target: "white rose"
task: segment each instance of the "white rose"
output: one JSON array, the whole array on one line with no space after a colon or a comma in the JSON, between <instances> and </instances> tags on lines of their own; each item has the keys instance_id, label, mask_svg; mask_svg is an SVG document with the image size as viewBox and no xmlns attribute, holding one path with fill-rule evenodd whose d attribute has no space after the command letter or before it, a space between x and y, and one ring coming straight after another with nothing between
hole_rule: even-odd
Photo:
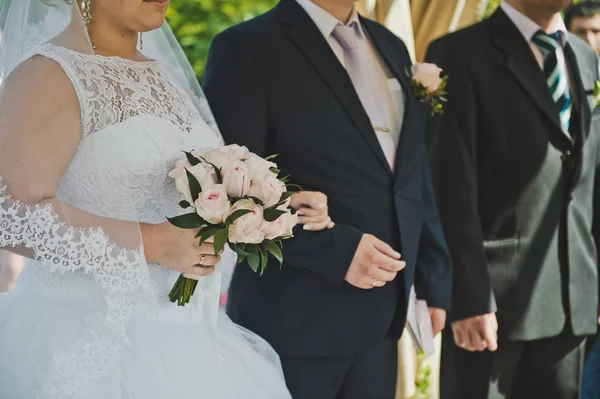
<instances>
[{"instance_id":1,"label":"white rose","mask_svg":"<svg viewBox=\"0 0 600 399\"><path fill-rule=\"evenodd\" d=\"M259 199L264 202L265 208L268 208L278 203L282 195L286 189L285 184L272 174L271 174L261 178L255 178L252 182L248 195Z\"/></svg>"},{"instance_id":2,"label":"white rose","mask_svg":"<svg viewBox=\"0 0 600 399\"><path fill-rule=\"evenodd\" d=\"M441 73L443 70L434 64L426 63L416 63L411 67L412 77L416 82L420 83L424 86L431 92L435 92L439 87L442 82Z\"/></svg>"},{"instance_id":3,"label":"white rose","mask_svg":"<svg viewBox=\"0 0 600 399\"><path fill-rule=\"evenodd\" d=\"M274 163L266 160L253 153L249 153L246 159L246 163L251 174L253 179L262 177L266 174L271 173L269 168L275 168L278 166Z\"/></svg>"},{"instance_id":4,"label":"white rose","mask_svg":"<svg viewBox=\"0 0 600 399\"><path fill-rule=\"evenodd\" d=\"M182 160L177 162L176 166L168 175L175 180L176 187L178 192L182 194L183 198L192 205L193 201L185 168L192 165L186 160Z\"/></svg>"},{"instance_id":5,"label":"white rose","mask_svg":"<svg viewBox=\"0 0 600 399\"><path fill-rule=\"evenodd\" d=\"M247 167L244 162L238 162L232 166L232 167L223 177L223 184L227 193L230 198L240 198L244 197L248 194L250 187L250 175Z\"/></svg>"},{"instance_id":6,"label":"white rose","mask_svg":"<svg viewBox=\"0 0 600 399\"><path fill-rule=\"evenodd\" d=\"M261 227L262 232L265 234L265 239L272 240L284 236L293 236L293 228L297 225L298 221L298 215L292 215L289 211L282 215L276 220L272 222L264 221Z\"/></svg>"},{"instance_id":7,"label":"white rose","mask_svg":"<svg viewBox=\"0 0 600 399\"><path fill-rule=\"evenodd\" d=\"M228 172L236 160L230 152L223 147L217 149L213 148L208 148L198 151L198 157L203 158L208 162L216 166L220 170L222 175Z\"/></svg>"},{"instance_id":8,"label":"white rose","mask_svg":"<svg viewBox=\"0 0 600 399\"><path fill-rule=\"evenodd\" d=\"M250 153L246 146L240 146L236 144L232 144L225 147L225 148L235 159L239 160L246 159L247 157Z\"/></svg>"},{"instance_id":9,"label":"white rose","mask_svg":"<svg viewBox=\"0 0 600 399\"><path fill-rule=\"evenodd\" d=\"M211 189L203 190L199 197L195 203L197 214L209 223L212 224L219 224L224 222L230 214L231 205L222 185L217 185Z\"/></svg>"},{"instance_id":10,"label":"white rose","mask_svg":"<svg viewBox=\"0 0 600 399\"><path fill-rule=\"evenodd\" d=\"M218 183L217 175L213 167L207 163L202 162L194 166L191 166L187 168L190 173L197 179L200 184L203 191L215 187Z\"/></svg>"},{"instance_id":11,"label":"white rose","mask_svg":"<svg viewBox=\"0 0 600 399\"><path fill-rule=\"evenodd\" d=\"M251 210L252 212L242 216L229 226L229 242L236 243L259 244L264 241L264 234L260 229L264 220L263 213L263 208L252 200L240 200L235 203L231 209L231 214L238 210Z\"/></svg>"}]
</instances>

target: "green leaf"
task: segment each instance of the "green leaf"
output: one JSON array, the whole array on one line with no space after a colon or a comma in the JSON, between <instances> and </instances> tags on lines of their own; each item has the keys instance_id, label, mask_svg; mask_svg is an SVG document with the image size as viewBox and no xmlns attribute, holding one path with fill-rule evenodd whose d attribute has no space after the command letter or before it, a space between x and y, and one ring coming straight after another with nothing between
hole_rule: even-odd
<instances>
[{"instance_id":1,"label":"green leaf","mask_svg":"<svg viewBox=\"0 0 600 399\"><path fill-rule=\"evenodd\" d=\"M186 209L192 206L191 205L188 201L186 201L184 200L179 202L179 206L184 209Z\"/></svg>"},{"instance_id":2,"label":"green leaf","mask_svg":"<svg viewBox=\"0 0 600 399\"><path fill-rule=\"evenodd\" d=\"M271 241L267 241L263 243L265 248L282 266L283 262L283 256L282 252L280 248L275 242Z\"/></svg>"},{"instance_id":3,"label":"green leaf","mask_svg":"<svg viewBox=\"0 0 600 399\"><path fill-rule=\"evenodd\" d=\"M247 255L247 260L250 267L254 272L258 272L259 267L260 265L260 261L259 254L256 250L256 252L250 252L248 256Z\"/></svg>"},{"instance_id":4,"label":"green leaf","mask_svg":"<svg viewBox=\"0 0 600 399\"><path fill-rule=\"evenodd\" d=\"M238 244L230 243L230 247L237 255L241 257L245 257L249 255L249 251L248 253L245 249L245 244Z\"/></svg>"},{"instance_id":5,"label":"green leaf","mask_svg":"<svg viewBox=\"0 0 600 399\"><path fill-rule=\"evenodd\" d=\"M268 262L268 254L266 251L262 250L260 250L261 264L260 276L262 276L264 272L266 269Z\"/></svg>"},{"instance_id":6,"label":"green leaf","mask_svg":"<svg viewBox=\"0 0 600 399\"><path fill-rule=\"evenodd\" d=\"M199 195L202 191L201 185L200 184L196 178L186 169L186 172L191 193L194 202L198 199Z\"/></svg>"},{"instance_id":7,"label":"green leaf","mask_svg":"<svg viewBox=\"0 0 600 399\"><path fill-rule=\"evenodd\" d=\"M189 163L193 166L195 166L199 164L200 162L201 161L190 153L192 152L188 152L184 151L184 152Z\"/></svg>"},{"instance_id":8,"label":"green leaf","mask_svg":"<svg viewBox=\"0 0 600 399\"><path fill-rule=\"evenodd\" d=\"M274 159L280 155L278 154L275 154L267 156L264 158L264 160L269 161Z\"/></svg>"},{"instance_id":9,"label":"green leaf","mask_svg":"<svg viewBox=\"0 0 600 399\"><path fill-rule=\"evenodd\" d=\"M302 187L298 185L294 184L288 184L287 187L288 191L290 187L291 188L297 188L299 191L303 191Z\"/></svg>"},{"instance_id":10,"label":"green leaf","mask_svg":"<svg viewBox=\"0 0 600 399\"><path fill-rule=\"evenodd\" d=\"M277 175L281 172L279 169L278 169L274 167L273 167L268 170Z\"/></svg>"},{"instance_id":11,"label":"green leaf","mask_svg":"<svg viewBox=\"0 0 600 399\"><path fill-rule=\"evenodd\" d=\"M264 219L268 222L273 222L277 220L280 216L288 212L281 210L274 209L270 208L272 209L265 209L264 214Z\"/></svg>"},{"instance_id":12,"label":"green leaf","mask_svg":"<svg viewBox=\"0 0 600 399\"><path fill-rule=\"evenodd\" d=\"M189 214L182 215L172 218L167 218L168 221L175 226L184 229L196 229L202 227L206 225L206 221L199 216L195 213L191 213Z\"/></svg>"},{"instance_id":13,"label":"green leaf","mask_svg":"<svg viewBox=\"0 0 600 399\"><path fill-rule=\"evenodd\" d=\"M219 229L215 234L214 243L215 255L217 255L220 251L224 249L226 242L227 244L228 234L228 230L226 229Z\"/></svg>"},{"instance_id":14,"label":"green leaf","mask_svg":"<svg viewBox=\"0 0 600 399\"><path fill-rule=\"evenodd\" d=\"M256 197L254 197L249 196L245 198L253 200L257 205L259 205L264 206L264 202L258 198Z\"/></svg>"},{"instance_id":15,"label":"green leaf","mask_svg":"<svg viewBox=\"0 0 600 399\"><path fill-rule=\"evenodd\" d=\"M218 183L221 184L223 183L223 178L220 169L214 164L209 162L204 158L202 157L201 159L208 164L213 167L214 170L217 177Z\"/></svg>"},{"instance_id":16,"label":"green leaf","mask_svg":"<svg viewBox=\"0 0 600 399\"><path fill-rule=\"evenodd\" d=\"M252 213L252 210L241 209L232 213L228 218L226 222L226 224L231 224L241 217L247 214Z\"/></svg>"},{"instance_id":17,"label":"green leaf","mask_svg":"<svg viewBox=\"0 0 600 399\"><path fill-rule=\"evenodd\" d=\"M275 207L277 207L281 205L287 201L287 200L295 193L291 191L287 191L283 193L279 200L279 201Z\"/></svg>"},{"instance_id":18,"label":"green leaf","mask_svg":"<svg viewBox=\"0 0 600 399\"><path fill-rule=\"evenodd\" d=\"M207 240L215 235L218 230L220 230L220 227L209 227L204 229L203 229L197 234L196 238L200 237L200 239L199 246L200 246Z\"/></svg>"}]
</instances>

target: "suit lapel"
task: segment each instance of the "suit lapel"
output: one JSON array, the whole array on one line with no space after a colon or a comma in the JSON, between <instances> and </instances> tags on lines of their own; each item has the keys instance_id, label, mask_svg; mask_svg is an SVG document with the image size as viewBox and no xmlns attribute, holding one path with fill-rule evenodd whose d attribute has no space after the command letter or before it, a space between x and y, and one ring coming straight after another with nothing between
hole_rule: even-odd
<instances>
[{"instance_id":1,"label":"suit lapel","mask_svg":"<svg viewBox=\"0 0 600 399\"><path fill-rule=\"evenodd\" d=\"M282 0L277 7L280 22L285 26L291 38L315 68L343 106L349 116L357 127L370 149L387 172L391 175L392 171L387 161L374 131L372 125L348 74L331 49L328 43L312 20L301 7L293 0Z\"/></svg>"},{"instance_id":2,"label":"suit lapel","mask_svg":"<svg viewBox=\"0 0 600 399\"><path fill-rule=\"evenodd\" d=\"M562 140L566 140L573 146L573 139L563 130L559 115L544 76L528 43L508 17L502 10L498 10L488 21L491 28L492 38L497 48L506 55L506 68L510 71L526 93L536 105L544 116L555 126L554 134L559 134Z\"/></svg>"},{"instance_id":3,"label":"suit lapel","mask_svg":"<svg viewBox=\"0 0 600 399\"><path fill-rule=\"evenodd\" d=\"M580 68L575 52L570 44L568 44L565 49L565 58L568 66L575 99L579 111L578 114L580 119L579 130L577 133L582 142L585 142L589 134L591 123L591 110L588 103L586 90L584 85Z\"/></svg>"},{"instance_id":4,"label":"suit lapel","mask_svg":"<svg viewBox=\"0 0 600 399\"><path fill-rule=\"evenodd\" d=\"M576 135L575 145L577 149L577 154L574 174L571 183L571 190L574 190L580 179L584 161L583 152L583 147L589 135L591 124L591 109L587 100L587 95L583 81L579 63L578 63L575 52L572 46L568 44L565 49L565 57L571 77L573 92L574 90L575 104L577 110L576 114L579 119L577 126L577 131L573 131L572 134Z\"/></svg>"}]
</instances>

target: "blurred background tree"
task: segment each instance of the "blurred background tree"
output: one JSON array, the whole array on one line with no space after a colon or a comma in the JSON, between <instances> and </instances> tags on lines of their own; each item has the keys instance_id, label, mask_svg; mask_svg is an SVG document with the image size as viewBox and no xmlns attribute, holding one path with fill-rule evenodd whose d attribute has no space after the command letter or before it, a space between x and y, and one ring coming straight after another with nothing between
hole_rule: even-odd
<instances>
[{"instance_id":1,"label":"blurred background tree","mask_svg":"<svg viewBox=\"0 0 600 399\"><path fill-rule=\"evenodd\" d=\"M233 25L244 21L266 12L276 4L278 0L171 0L170 6L167 13L167 18L170 25L182 46L194 69L197 76L201 81L210 44L215 35Z\"/></svg>"}]
</instances>

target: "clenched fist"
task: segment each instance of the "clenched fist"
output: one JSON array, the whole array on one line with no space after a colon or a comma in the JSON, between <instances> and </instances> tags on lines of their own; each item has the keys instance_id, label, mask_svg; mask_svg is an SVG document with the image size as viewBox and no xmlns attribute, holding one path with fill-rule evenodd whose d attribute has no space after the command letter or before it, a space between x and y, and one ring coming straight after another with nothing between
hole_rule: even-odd
<instances>
[{"instance_id":1,"label":"clenched fist","mask_svg":"<svg viewBox=\"0 0 600 399\"><path fill-rule=\"evenodd\" d=\"M403 270L406 266L405 262L400 260L401 256L398 252L394 251L388 244L369 234L364 234L357 249L345 279L348 283L355 287L363 289L369 289L382 287L388 282L393 281L399 271Z\"/></svg>"},{"instance_id":2,"label":"clenched fist","mask_svg":"<svg viewBox=\"0 0 600 399\"><path fill-rule=\"evenodd\" d=\"M457 346L465 350L474 352L488 350L492 352L496 351L498 347L498 336L497 338L498 325L495 313L488 313L488 314L477 316L454 322L452 325L454 339Z\"/></svg>"}]
</instances>

